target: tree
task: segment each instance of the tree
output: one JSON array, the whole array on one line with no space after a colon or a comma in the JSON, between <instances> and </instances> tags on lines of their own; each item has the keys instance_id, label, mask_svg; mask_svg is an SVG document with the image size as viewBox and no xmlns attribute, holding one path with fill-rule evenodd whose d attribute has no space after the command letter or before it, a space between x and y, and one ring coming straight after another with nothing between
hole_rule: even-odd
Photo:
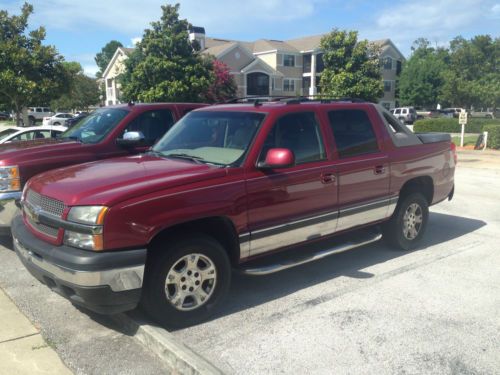
<instances>
[{"instance_id":1,"label":"tree","mask_svg":"<svg viewBox=\"0 0 500 375\"><path fill-rule=\"evenodd\" d=\"M235 97L237 89L236 83L230 73L230 68L224 63L218 60L214 59L213 62L213 74L212 81L205 95L205 100L211 103L222 102Z\"/></svg>"},{"instance_id":2,"label":"tree","mask_svg":"<svg viewBox=\"0 0 500 375\"><path fill-rule=\"evenodd\" d=\"M100 70L96 73L96 78L101 78L108 65L117 49L124 46L120 41L112 40L105 45L101 50L101 52L97 53L94 59L96 63Z\"/></svg>"},{"instance_id":3,"label":"tree","mask_svg":"<svg viewBox=\"0 0 500 375\"><path fill-rule=\"evenodd\" d=\"M468 41L462 37L457 37L450 42L450 59L449 70L446 75L441 97L442 101L450 105L466 107L485 107L491 105L499 106L498 91L498 85L495 84L500 81L500 38L493 39L488 35L478 35Z\"/></svg>"},{"instance_id":4,"label":"tree","mask_svg":"<svg viewBox=\"0 0 500 375\"><path fill-rule=\"evenodd\" d=\"M399 81L400 98L402 105L412 105L430 108L435 108L438 102L444 82L449 58L448 51L441 48L435 49L431 47L428 40L421 38L415 41L412 47L412 56L405 62Z\"/></svg>"},{"instance_id":5,"label":"tree","mask_svg":"<svg viewBox=\"0 0 500 375\"><path fill-rule=\"evenodd\" d=\"M20 114L23 108L32 105L46 105L52 99L68 89L68 77L62 63L63 59L53 46L45 46L41 43L45 40L45 31L43 27L27 32L28 20L33 11L32 5L25 3L22 7L20 16L11 16L4 10L0 11L0 101L14 109L16 114L16 122L20 124Z\"/></svg>"},{"instance_id":6,"label":"tree","mask_svg":"<svg viewBox=\"0 0 500 375\"><path fill-rule=\"evenodd\" d=\"M378 47L373 44L369 44L367 40L357 41L358 33L355 31L341 31L335 28L333 31L322 38L320 45L323 52L324 69L321 78L321 86L322 94L337 97L357 97L376 102L383 96L383 88L379 62L380 52Z\"/></svg>"},{"instance_id":7,"label":"tree","mask_svg":"<svg viewBox=\"0 0 500 375\"><path fill-rule=\"evenodd\" d=\"M67 74L70 78L70 87L67 93L56 99L51 102L51 106L58 111L62 110L83 109L87 109L89 106L97 104L99 100L100 91L96 80L85 75L82 66L77 62L64 62L63 64Z\"/></svg>"},{"instance_id":8,"label":"tree","mask_svg":"<svg viewBox=\"0 0 500 375\"><path fill-rule=\"evenodd\" d=\"M211 61L201 56L199 52L193 48L188 39L188 21L178 19L179 4L162 6L162 19L151 24L151 29L146 29L141 40L134 51L125 62L126 71L120 78L124 100L134 100L146 102L173 101L171 102L190 101L194 102L202 101L203 95L207 90L212 80L211 67Z\"/></svg>"}]
</instances>

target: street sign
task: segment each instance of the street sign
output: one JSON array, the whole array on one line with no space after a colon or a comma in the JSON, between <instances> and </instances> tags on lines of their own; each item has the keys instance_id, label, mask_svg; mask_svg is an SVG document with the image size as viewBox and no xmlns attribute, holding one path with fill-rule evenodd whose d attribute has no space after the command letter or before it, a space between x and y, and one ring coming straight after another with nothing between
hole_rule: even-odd
<instances>
[{"instance_id":1,"label":"street sign","mask_svg":"<svg viewBox=\"0 0 500 375\"><path fill-rule=\"evenodd\" d=\"M459 123L460 125L464 125L467 124L467 113L465 111L461 111L459 114Z\"/></svg>"},{"instance_id":2,"label":"street sign","mask_svg":"<svg viewBox=\"0 0 500 375\"><path fill-rule=\"evenodd\" d=\"M462 109L460 113L459 114L459 123L461 126L461 142L460 146L463 147L464 139L464 134L465 126L467 123L467 115L466 111Z\"/></svg>"}]
</instances>

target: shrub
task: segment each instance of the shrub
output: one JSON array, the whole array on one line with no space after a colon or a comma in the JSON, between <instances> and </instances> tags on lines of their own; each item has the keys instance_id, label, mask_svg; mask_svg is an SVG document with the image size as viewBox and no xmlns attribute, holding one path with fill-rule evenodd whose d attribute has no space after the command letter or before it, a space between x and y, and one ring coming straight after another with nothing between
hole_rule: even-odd
<instances>
[{"instance_id":1,"label":"shrub","mask_svg":"<svg viewBox=\"0 0 500 375\"><path fill-rule=\"evenodd\" d=\"M488 132L488 135L487 146L494 149L500 149L500 126L496 125L485 125L482 130Z\"/></svg>"},{"instance_id":2,"label":"shrub","mask_svg":"<svg viewBox=\"0 0 500 375\"><path fill-rule=\"evenodd\" d=\"M424 119L416 121L413 128L414 132L436 132L459 133L461 132L461 126L456 118L433 118L429 119ZM468 120L465 130L466 133L481 133L486 125L500 126L500 119L483 119L473 118Z\"/></svg>"}]
</instances>

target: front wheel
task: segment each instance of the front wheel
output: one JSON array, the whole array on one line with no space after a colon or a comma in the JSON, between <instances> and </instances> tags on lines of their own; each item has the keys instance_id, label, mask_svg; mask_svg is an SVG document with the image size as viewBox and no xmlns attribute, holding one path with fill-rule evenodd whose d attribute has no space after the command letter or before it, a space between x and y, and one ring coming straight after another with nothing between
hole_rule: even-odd
<instances>
[{"instance_id":1,"label":"front wheel","mask_svg":"<svg viewBox=\"0 0 500 375\"><path fill-rule=\"evenodd\" d=\"M231 275L231 266L226 252L222 246L213 238L201 234L175 240L171 246L156 245L148 259L143 289L143 298L142 305L148 313L166 327L178 328L195 324L205 320L211 315L226 295L229 288Z\"/></svg>"},{"instance_id":2,"label":"front wheel","mask_svg":"<svg viewBox=\"0 0 500 375\"><path fill-rule=\"evenodd\" d=\"M404 250L410 250L416 247L423 237L427 225L429 213L428 204L424 196L420 193L412 193L403 198L398 204L394 213L390 220L383 226L383 237L386 242L392 246Z\"/></svg>"}]
</instances>

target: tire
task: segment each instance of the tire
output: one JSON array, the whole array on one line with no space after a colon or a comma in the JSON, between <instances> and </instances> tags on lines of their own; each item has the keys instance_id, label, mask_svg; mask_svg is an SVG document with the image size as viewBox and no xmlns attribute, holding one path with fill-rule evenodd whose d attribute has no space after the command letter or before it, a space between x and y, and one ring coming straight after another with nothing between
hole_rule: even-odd
<instances>
[{"instance_id":1,"label":"tire","mask_svg":"<svg viewBox=\"0 0 500 375\"><path fill-rule=\"evenodd\" d=\"M210 317L227 294L231 278L231 267L227 253L220 243L210 237L200 234L190 234L189 237L173 238L168 239L169 245L159 243L151 249L152 256L148 257L141 302L143 309L162 325L169 328L179 328L199 323ZM189 263L189 259L198 256L196 263ZM208 271L205 279L203 276L203 271ZM213 266L214 272L210 270L209 263ZM167 284L167 276L171 282ZM177 301L177 308L173 303Z\"/></svg>"},{"instance_id":2,"label":"tire","mask_svg":"<svg viewBox=\"0 0 500 375\"><path fill-rule=\"evenodd\" d=\"M391 246L403 250L410 250L415 248L423 238L427 225L429 212L427 200L421 193L411 193L399 201L394 213L390 220L383 226L383 239Z\"/></svg>"}]
</instances>

